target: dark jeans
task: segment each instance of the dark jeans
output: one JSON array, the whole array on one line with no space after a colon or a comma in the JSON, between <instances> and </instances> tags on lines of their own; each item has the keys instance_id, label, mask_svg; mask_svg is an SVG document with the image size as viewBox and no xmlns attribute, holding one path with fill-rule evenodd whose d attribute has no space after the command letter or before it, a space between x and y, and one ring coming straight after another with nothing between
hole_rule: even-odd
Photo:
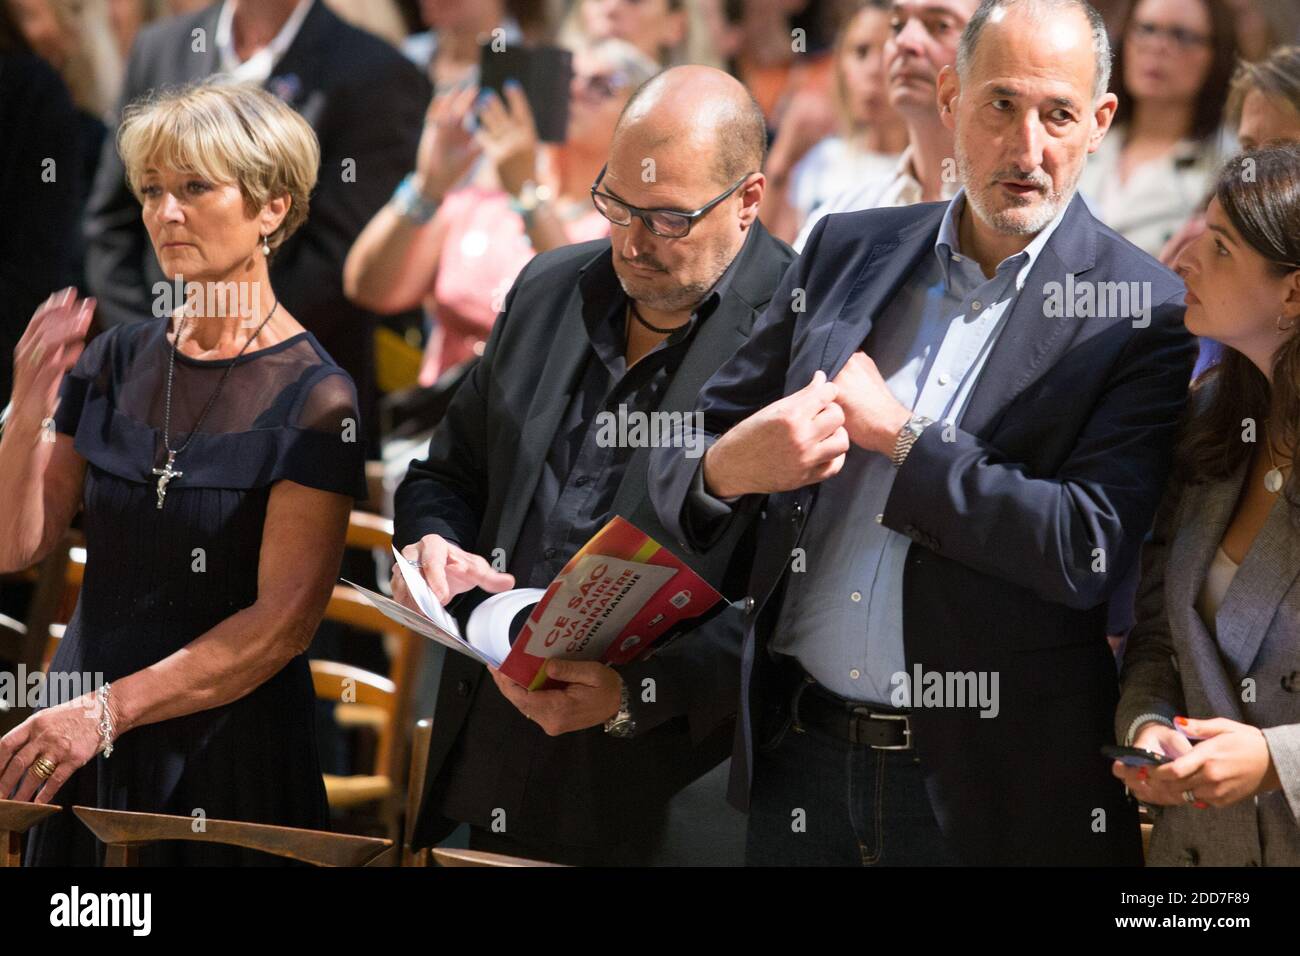
<instances>
[{"instance_id":1,"label":"dark jeans","mask_svg":"<svg viewBox=\"0 0 1300 956\"><path fill-rule=\"evenodd\" d=\"M797 725L792 715L791 701L785 700L768 712L757 732L745 864L752 866L909 866L956 865L960 862L941 832L926 793L921 766L915 750L899 751L877 750Z\"/></svg>"}]
</instances>

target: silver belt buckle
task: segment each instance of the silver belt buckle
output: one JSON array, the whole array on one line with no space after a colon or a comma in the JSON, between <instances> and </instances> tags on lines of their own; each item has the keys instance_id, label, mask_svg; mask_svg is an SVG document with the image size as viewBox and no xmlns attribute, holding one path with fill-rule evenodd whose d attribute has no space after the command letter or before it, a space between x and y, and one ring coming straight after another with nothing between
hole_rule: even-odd
<instances>
[{"instance_id":1,"label":"silver belt buckle","mask_svg":"<svg viewBox=\"0 0 1300 956\"><path fill-rule=\"evenodd\" d=\"M873 712L868 709L867 714L870 719L904 721L904 734L906 743L899 745L885 745L881 746L871 745L871 749L889 751L903 751L913 749L912 740L912 733L910 727L910 715L904 714L892 714Z\"/></svg>"}]
</instances>

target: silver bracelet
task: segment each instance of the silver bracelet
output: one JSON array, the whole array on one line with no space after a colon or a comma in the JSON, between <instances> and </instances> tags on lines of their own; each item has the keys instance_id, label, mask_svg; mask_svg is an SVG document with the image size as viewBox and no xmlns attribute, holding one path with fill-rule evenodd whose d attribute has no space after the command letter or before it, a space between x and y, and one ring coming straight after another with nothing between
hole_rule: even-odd
<instances>
[{"instance_id":1,"label":"silver bracelet","mask_svg":"<svg viewBox=\"0 0 1300 956\"><path fill-rule=\"evenodd\" d=\"M1132 746L1137 731L1143 724L1151 722L1158 722L1172 729L1176 729L1174 723L1167 717L1161 714L1153 713L1144 713L1137 716L1131 724L1125 738L1125 746Z\"/></svg>"},{"instance_id":2,"label":"silver bracelet","mask_svg":"<svg viewBox=\"0 0 1300 956\"><path fill-rule=\"evenodd\" d=\"M98 689L97 693L101 707L101 712L99 724L99 732L102 743L102 753L105 758L111 757L113 750L113 742L114 730L109 709L109 703L111 687L110 683L104 683Z\"/></svg>"},{"instance_id":3,"label":"silver bracelet","mask_svg":"<svg viewBox=\"0 0 1300 956\"><path fill-rule=\"evenodd\" d=\"M440 202L431 202L422 195L416 186L414 173L409 173L395 189L390 201L397 213L415 226L423 226L433 218L439 208Z\"/></svg>"}]
</instances>

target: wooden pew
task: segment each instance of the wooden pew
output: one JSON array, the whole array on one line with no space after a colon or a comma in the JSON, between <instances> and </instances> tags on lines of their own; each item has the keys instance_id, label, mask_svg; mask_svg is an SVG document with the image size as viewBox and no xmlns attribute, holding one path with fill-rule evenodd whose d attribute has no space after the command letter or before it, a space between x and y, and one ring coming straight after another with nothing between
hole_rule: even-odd
<instances>
[{"instance_id":1,"label":"wooden pew","mask_svg":"<svg viewBox=\"0 0 1300 956\"><path fill-rule=\"evenodd\" d=\"M396 863L396 849L390 840L262 824L212 819L206 820L202 832L195 832L193 818L172 815L118 811L76 806L72 811L106 848L105 867L137 866L140 848L156 842L174 840L230 846L253 850L322 867L388 866Z\"/></svg>"}]
</instances>

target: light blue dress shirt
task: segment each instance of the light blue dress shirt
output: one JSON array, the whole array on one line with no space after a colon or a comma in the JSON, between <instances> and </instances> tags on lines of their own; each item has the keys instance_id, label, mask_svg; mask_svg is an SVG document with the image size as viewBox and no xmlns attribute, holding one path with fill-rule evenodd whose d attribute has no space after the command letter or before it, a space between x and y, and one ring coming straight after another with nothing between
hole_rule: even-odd
<instances>
[{"instance_id":1,"label":"light blue dress shirt","mask_svg":"<svg viewBox=\"0 0 1300 956\"><path fill-rule=\"evenodd\" d=\"M853 701L891 705L898 674L906 672L903 635L903 572L911 540L880 523L896 472L888 457L853 445L840 472L822 483L795 556L770 650L796 657L807 672L826 688ZM1064 209L1023 251L1000 262L992 278L986 278L976 261L961 253L958 226L967 198L963 189L953 198L943 219L932 258L927 257L876 319L864 346L897 401L936 422L928 428L957 427L981 371L1036 260L1063 217ZM941 662L916 661L927 670L936 670Z\"/></svg>"}]
</instances>

